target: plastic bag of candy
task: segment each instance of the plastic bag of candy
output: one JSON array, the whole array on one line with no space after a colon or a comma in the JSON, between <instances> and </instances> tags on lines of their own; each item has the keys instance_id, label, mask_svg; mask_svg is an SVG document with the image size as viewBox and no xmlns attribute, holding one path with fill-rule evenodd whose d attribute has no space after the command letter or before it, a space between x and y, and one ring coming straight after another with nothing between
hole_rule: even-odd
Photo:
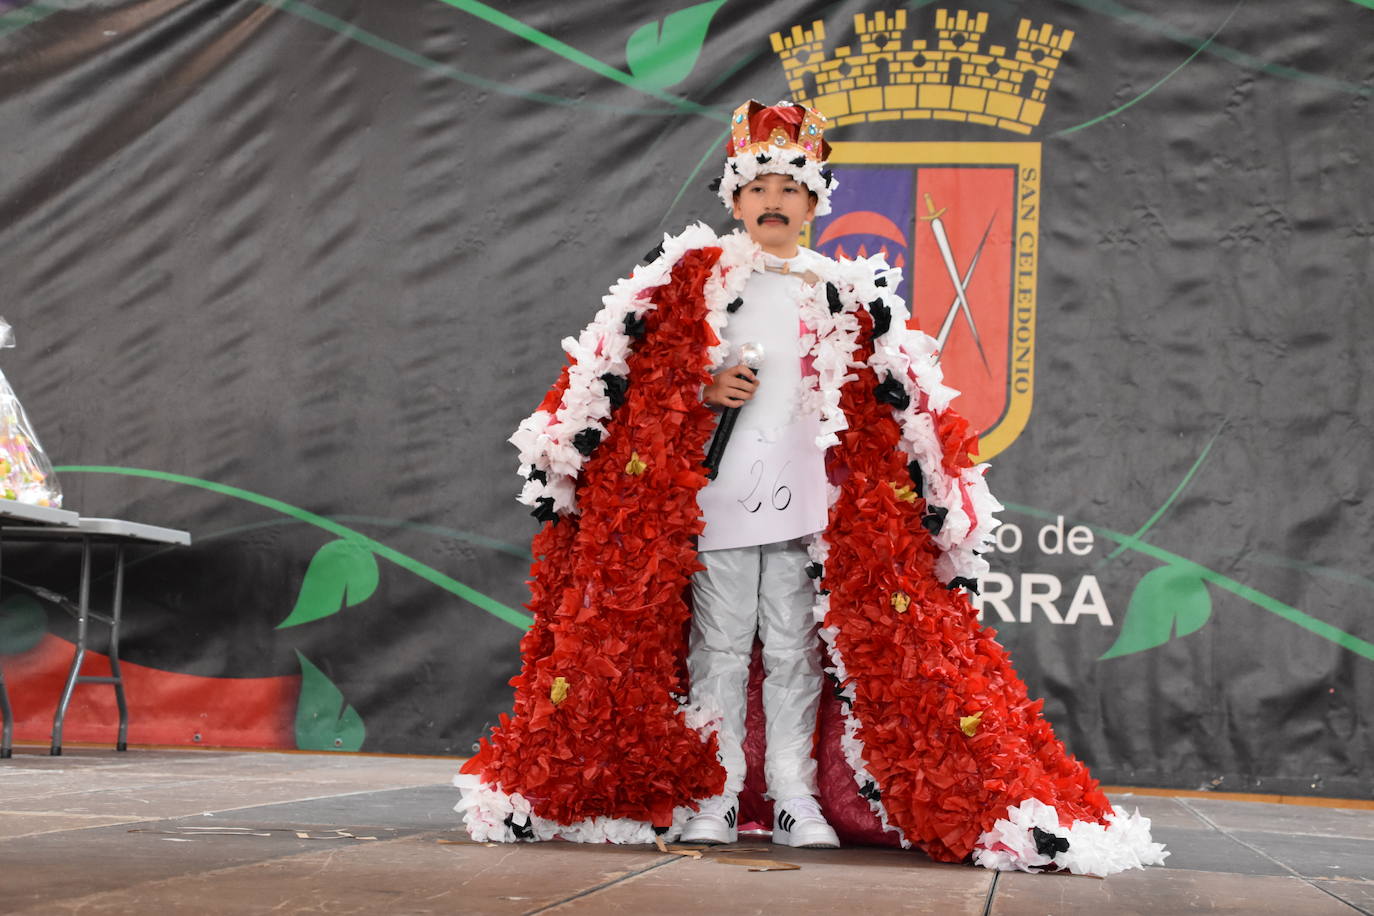
<instances>
[{"instance_id":1,"label":"plastic bag of candy","mask_svg":"<svg viewBox=\"0 0 1374 916\"><path fill-rule=\"evenodd\" d=\"M62 499L60 485L19 400L4 375L0 371L0 497L39 506L60 507ZM0 348L15 346L14 336L10 325L0 317Z\"/></svg>"}]
</instances>

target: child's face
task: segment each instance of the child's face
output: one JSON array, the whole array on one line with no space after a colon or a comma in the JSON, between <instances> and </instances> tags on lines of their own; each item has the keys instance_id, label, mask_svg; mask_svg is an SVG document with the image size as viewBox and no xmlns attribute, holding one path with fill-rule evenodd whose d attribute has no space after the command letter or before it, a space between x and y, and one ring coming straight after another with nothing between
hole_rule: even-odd
<instances>
[{"instance_id":1,"label":"child's face","mask_svg":"<svg viewBox=\"0 0 1374 916\"><path fill-rule=\"evenodd\" d=\"M740 188L734 199L733 216L743 223L750 237L767 252L786 257L795 256L798 239L806 224L814 218L816 201L807 188L788 175L780 174L764 174Z\"/></svg>"}]
</instances>

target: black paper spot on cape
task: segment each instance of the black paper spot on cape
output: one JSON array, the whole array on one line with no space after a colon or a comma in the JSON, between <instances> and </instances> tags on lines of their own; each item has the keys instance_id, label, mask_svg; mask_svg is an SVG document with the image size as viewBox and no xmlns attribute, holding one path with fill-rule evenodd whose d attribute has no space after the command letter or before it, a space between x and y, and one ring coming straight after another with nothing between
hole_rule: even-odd
<instances>
[{"instance_id":1,"label":"black paper spot on cape","mask_svg":"<svg viewBox=\"0 0 1374 916\"><path fill-rule=\"evenodd\" d=\"M723 176L713 179L708 185L708 189L713 192L718 192L722 184Z\"/></svg>"},{"instance_id":2,"label":"black paper spot on cape","mask_svg":"<svg viewBox=\"0 0 1374 916\"><path fill-rule=\"evenodd\" d=\"M873 801L877 801L881 800L881 792L873 781L868 781L857 791L860 796Z\"/></svg>"},{"instance_id":3,"label":"black paper spot on cape","mask_svg":"<svg viewBox=\"0 0 1374 916\"><path fill-rule=\"evenodd\" d=\"M535 840L535 834L531 824L527 821L521 824L515 822L515 814L513 813L506 817L504 822L506 826L510 827L514 833L516 839L523 840Z\"/></svg>"},{"instance_id":4,"label":"black paper spot on cape","mask_svg":"<svg viewBox=\"0 0 1374 916\"><path fill-rule=\"evenodd\" d=\"M624 328L626 335L632 338L638 338L644 336L646 329L646 325L644 317L637 317L632 313L625 315L624 324Z\"/></svg>"},{"instance_id":5,"label":"black paper spot on cape","mask_svg":"<svg viewBox=\"0 0 1374 916\"><path fill-rule=\"evenodd\" d=\"M843 307L837 287L832 283L827 282L826 287L826 293L829 310L833 314L837 314L841 312Z\"/></svg>"},{"instance_id":6,"label":"black paper spot on cape","mask_svg":"<svg viewBox=\"0 0 1374 916\"><path fill-rule=\"evenodd\" d=\"M884 287L888 286L886 277L879 277L874 280L875 286Z\"/></svg>"},{"instance_id":7,"label":"black paper spot on cape","mask_svg":"<svg viewBox=\"0 0 1374 916\"><path fill-rule=\"evenodd\" d=\"M652 263L664 254L664 248L661 243L646 253L643 260L647 263Z\"/></svg>"},{"instance_id":8,"label":"black paper spot on cape","mask_svg":"<svg viewBox=\"0 0 1374 916\"><path fill-rule=\"evenodd\" d=\"M822 564L816 562L812 562L805 567L805 571L808 577L814 580L820 578L823 574L823 568Z\"/></svg>"},{"instance_id":9,"label":"black paper spot on cape","mask_svg":"<svg viewBox=\"0 0 1374 916\"><path fill-rule=\"evenodd\" d=\"M590 457L601 441L601 431L590 427L581 431L574 436L573 444L577 451L585 457Z\"/></svg>"},{"instance_id":10,"label":"black paper spot on cape","mask_svg":"<svg viewBox=\"0 0 1374 916\"><path fill-rule=\"evenodd\" d=\"M979 587L978 580L964 577L956 577L948 584L948 588L952 590L960 587L964 587L973 594L979 594Z\"/></svg>"},{"instance_id":11,"label":"black paper spot on cape","mask_svg":"<svg viewBox=\"0 0 1374 916\"><path fill-rule=\"evenodd\" d=\"M948 508L935 506L929 506L927 512L922 518L922 524L932 536L937 536L941 530L948 512Z\"/></svg>"},{"instance_id":12,"label":"black paper spot on cape","mask_svg":"<svg viewBox=\"0 0 1374 916\"><path fill-rule=\"evenodd\" d=\"M829 169L824 169L821 174L827 188L828 188L832 185L833 177L833 171Z\"/></svg>"},{"instance_id":13,"label":"black paper spot on cape","mask_svg":"<svg viewBox=\"0 0 1374 916\"><path fill-rule=\"evenodd\" d=\"M1038 854L1053 857L1061 852L1067 852L1069 848L1069 841L1065 838L1043 830L1037 827L1031 827Z\"/></svg>"},{"instance_id":14,"label":"black paper spot on cape","mask_svg":"<svg viewBox=\"0 0 1374 916\"><path fill-rule=\"evenodd\" d=\"M914 460L908 464L908 470L912 483L913 489L918 497L924 498L925 494L924 489L924 478L922 470L918 462Z\"/></svg>"},{"instance_id":15,"label":"black paper spot on cape","mask_svg":"<svg viewBox=\"0 0 1374 916\"><path fill-rule=\"evenodd\" d=\"M901 382L888 373L884 381L875 387L874 394L878 401L889 404L899 410L904 410L909 406L910 398Z\"/></svg>"},{"instance_id":16,"label":"black paper spot on cape","mask_svg":"<svg viewBox=\"0 0 1374 916\"><path fill-rule=\"evenodd\" d=\"M891 325L891 311L880 297L869 303L868 308L873 320L872 337L876 339L886 333Z\"/></svg>"},{"instance_id":17,"label":"black paper spot on cape","mask_svg":"<svg viewBox=\"0 0 1374 916\"><path fill-rule=\"evenodd\" d=\"M531 470L526 479L530 481L536 481L542 484L548 484L548 479L547 474L543 469L535 468Z\"/></svg>"},{"instance_id":18,"label":"black paper spot on cape","mask_svg":"<svg viewBox=\"0 0 1374 916\"><path fill-rule=\"evenodd\" d=\"M757 163L761 165L771 162L771 157L767 154L759 154L755 157Z\"/></svg>"},{"instance_id":19,"label":"black paper spot on cape","mask_svg":"<svg viewBox=\"0 0 1374 916\"><path fill-rule=\"evenodd\" d=\"M542 497L537 500L536 506L530 514L537 520L542 523L552 521L556 523L559 517L554 508L554 499L551 497Z\"/></svg>"},{"instance_id":20,"label":"black paper spot on cape","mask_svg":"<svg viewBox=\"0 0 1374 916\"><path fill-rule=\"evenodd\" d=\"M806 159L805 156L799 156L791 160L789 164L795 167L800 168L804 167L806 163Z\"/></svg>"},{"instance_id":21,"label":"black paper spot on cape","mask_svg":"<svg viewBox=\"0 0 1374 916\"><path fill-rule=\"evenodd\" d=\"M629 383L628 377L607 373L600 377L605 385L607 395L611 403L612 410L618 409L626 400Z\"/></svg>"},{"instance_id":22,"label":"black paper spot on cape","mask_svg":"<svg viewBox=\"0 0 1374 916\"><path fill-rule=\"evenodd\" d=\"M729 303L726 308L728 313L734 313L738 311L743 304L743 299L738 297Z\"/></svg>"}]
</instances>

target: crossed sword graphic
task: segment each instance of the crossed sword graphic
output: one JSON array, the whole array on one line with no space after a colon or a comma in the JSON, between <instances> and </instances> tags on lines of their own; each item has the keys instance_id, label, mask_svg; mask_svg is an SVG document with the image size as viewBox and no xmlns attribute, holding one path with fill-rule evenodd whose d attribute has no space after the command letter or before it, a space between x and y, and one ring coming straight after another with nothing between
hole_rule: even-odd
<instances>
[{"instance_id":1,"label":"crossed sword graphic","mask_svg":"<svg viewBox=\"0 0 1374 916\"><path fill-rule=\"evenodd\" d=\"M986 370L991 371L967 297L967 286L977 265L997 214L991 218L976 248L972 259L961 280L959 275L945 228L940 218L948 208L935 209L930 193L925 193L924 197L928 213L920 219L930 222L945 268L954 286L955 296L948 309L936 339L942 356L944 346L957 314L962 310Z\"/></svg>"}]
</instances>

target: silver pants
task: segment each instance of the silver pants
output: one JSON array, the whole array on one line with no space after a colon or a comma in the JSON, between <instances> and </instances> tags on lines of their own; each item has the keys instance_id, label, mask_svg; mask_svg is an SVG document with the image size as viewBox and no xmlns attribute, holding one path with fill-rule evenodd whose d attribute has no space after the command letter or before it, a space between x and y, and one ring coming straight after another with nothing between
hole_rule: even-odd
<instances>
[{"instance_id":1,"label":"silver pants","mask_svg":"<svg viewBox=\"0 0 1374 916\"><path fill-rule=\"evenodd\" d=\"M726 792L737 793L743 788L746 768L742 745L745 729L748 670L756 631L762 641L765 676L763 698L766 726L765 774L771 798L779 800L816 793L816 768L812 747L823 677L816 623L813 618L814 589L804 570L810 561L801 539L765 545L709 551L699 554L705 569L692 576L694 612L690 635L688 662L692 703L723 715L719 733L720 757L727 774Z\"/></svg>"}]
</instances>

